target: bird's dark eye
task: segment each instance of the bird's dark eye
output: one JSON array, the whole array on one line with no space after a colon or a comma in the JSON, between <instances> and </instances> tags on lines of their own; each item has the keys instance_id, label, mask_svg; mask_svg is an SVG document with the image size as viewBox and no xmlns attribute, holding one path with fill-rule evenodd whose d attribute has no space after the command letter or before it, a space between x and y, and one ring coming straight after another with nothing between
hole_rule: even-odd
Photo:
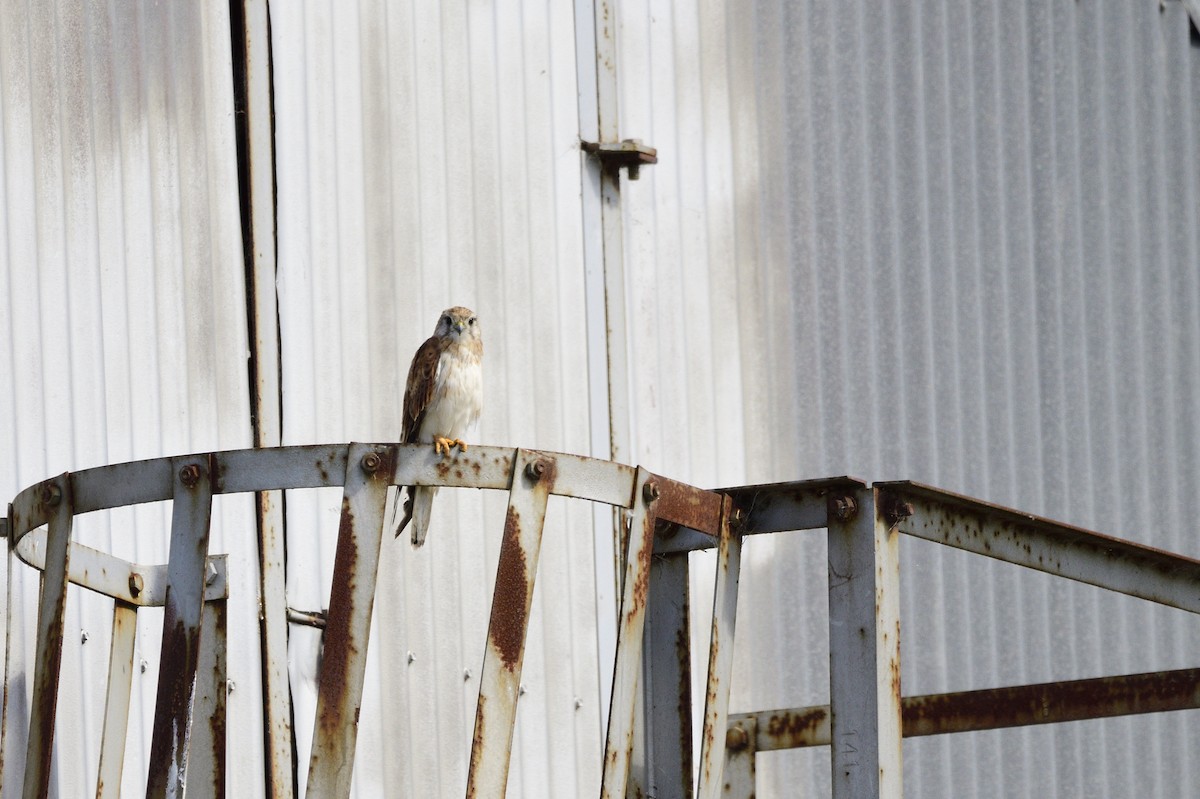
<instances>
[{"instance_id":1,"label":"bird's dark eye","mask_svg":"<svg viewBox=\"0 0 1200 799\"><path fill-rule=\"evenodd\" d=\"M477 318L473 317L469 320L469 324L473 326L476 322L476 319Z\"/></svg>"}]
</instances>

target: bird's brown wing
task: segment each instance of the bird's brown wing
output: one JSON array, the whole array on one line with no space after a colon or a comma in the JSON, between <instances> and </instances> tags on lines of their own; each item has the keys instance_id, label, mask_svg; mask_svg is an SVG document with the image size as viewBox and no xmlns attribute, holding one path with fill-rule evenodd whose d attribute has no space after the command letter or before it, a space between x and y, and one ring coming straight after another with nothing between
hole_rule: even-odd
<instances>
[{"instance_id":1,"label":"bird's brown wing","mask_svg":"<svg viewBox=\"0 0 1200 799\"><path fill-rule=\"evenodd\" d=\"M433 395L438 364L443 351L449 339L434 337L426 340L416 352L409 370L404 398L401 443L418 443L418 436L425 413Z\"/></svg>"}]
</instances>

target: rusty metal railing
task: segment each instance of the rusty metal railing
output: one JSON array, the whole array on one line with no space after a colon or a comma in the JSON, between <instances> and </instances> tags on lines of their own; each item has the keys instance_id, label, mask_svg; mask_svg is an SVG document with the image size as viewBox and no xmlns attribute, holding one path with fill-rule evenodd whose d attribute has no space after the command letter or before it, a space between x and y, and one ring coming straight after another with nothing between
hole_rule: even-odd
<instances>
[{"instance_id":1,"label":"rusty metal railing","mask_svg":"<svg viewBox=\"0 0 1200 799\"><path fill-rule=\"evenodd\" d=\"M748 534L817 528L828 529L829 569L831 700L829 705L734 714L727 718L724 779L728 799L748 799L755 795L755 757L758 752L821 745L830 746L834 798L902 796L901 739L907 737L1200 708L1200 668L910 697L900 696L898 534L905 534L1200 614L1200 561L910 482L829 487L823 502L811 493L811 484L799 483L739 488L729 492L738 506L752 508L743 531ZM700 539L685 541L684 548L705 546Z\"/></svg>"},{"instance_id":2,"label":"rusty metal railing","mask_svg":"<svg viewBox=\"0 0 1200 799\"><path fill-rule=\"evenodd\" d=\"M48 794L68 582L114 598L113 632L97 796L116 796L120 786L138 608L164 606L162 653L147 782L150 797L224 795L225 605L228 592L224 556L207 555L213 495L341 486L343 494L307 785L309 796L349 796L388 488L412 484L506 490L508 499L471 748L467 796L504 796L523 659L547 501L552 494L607 504L628 511L617 647L599 796L751 797L757 751L830 744L834 797L901 796L901 737L1200 707L1200 669L919 697L901 698L898 534L903 533L1200 613L1200 562L911 483L867 484L849 477L706 491L630 466L565 454L481 446L444 460L426 446L353 443L222 452L121 464L61 475L25 489L13 500L3 528L9 547L9 637L13 636L13 566L17 559L42 571L32 710L24 729L5 690L0 766L18 764L17 742L24 743L24 797ZM829 706L728 715L728 704L743 535L820 528L827 529L831 676ZM169 563L151 567L130 563L71 541L72 520L83 513L166 499L173 502ZM718 551L699 762L693 765L688 553L706 547ZM266 671L264 706L289 713L288 687ZM270 751L291 751L290 728L266 712ZM264 604L263 613L283 622L306 615ZM272 796L292 796L291 781L272 781Z\"/></svg>"},{"instance_id":3,"label":"rusty metal railing","mask_svg":"<svg viewBox=\"0 0 1200 799\"><path fill-rule=\"evenodd\" d=\"M36 643L34 702L25 728L5 693L0 766L20 764L13 750L18 740L25 741L24 796L45 797L49 789L67 584L71 582L115 599L113 637L97 795L114 797L119 789L129 708L134 636L138 607L165 606L162 652L146 795L156 797L224 795L225 603L227 591L224 556L207 556L212 497L219 494L340 486L344 487L307 784L309 796L342 797L349 795L388 487L414 484L506 490L509 494L471 751L467 796L504 796L525 643L546 505L551 493L627 508L631 519L601 794L624 797L626 782L646 781L644 746L633 747L645 711L638 680L650 664L642 655L646 624L667 625L687 639L686 619L647 621L649 601L660 607L664 596L686 603L686 580L652 579L655 529L683 527L719 548L722 574L713 634L732 640L739 546L728 498L627 466L565 454L483 447L444 460L422 445L347 444L232 451L120 464L61 475L25 489L12 502L4 525L9 549L9 636L13 635L13 564L17 559L43 572ZM71 541L72 521L78 514L167 499L173 502L169 563L152 567L133 564ZM703 752L705 795L716 795L721 767L732 649L712 658ZM690 730L690 707L679 709L671 702L673 717L652 710L651 719ZM667 671L678 690L691 684L685 660L655 677L656 689ZM268 706L287 709L288 685L268 682ZM268 736L291 734L289 726L267 719ZM680 754L673 763L690 780L690 755ZM289 608L263 608L264 614L287 620ZM291 784L271 784L274 796L291 796Z\"/></svg>"}]
</instances>

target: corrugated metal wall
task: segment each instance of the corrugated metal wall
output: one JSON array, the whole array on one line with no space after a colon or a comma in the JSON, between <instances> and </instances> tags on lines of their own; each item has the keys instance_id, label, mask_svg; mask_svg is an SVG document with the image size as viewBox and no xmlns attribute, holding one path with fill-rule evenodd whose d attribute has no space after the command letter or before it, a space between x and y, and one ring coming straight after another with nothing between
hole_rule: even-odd
<instances>
[{"instance_id":1,"label":"corrugated metal wall","mask_svg":"<svg viewBox=\"0 0 1200 799\"><path fill-rule=\"evenodd\" d=\"M272 3L279 225L279 301L282 337L284 443L396 439L410 356L432 331L441 308L460 303L478 311L484 334L485 409L477 442L587 453L589 444L582 230L573 12L567 4L528 4ZM506 498L497 492L441 491L425 548L413 550L405 539L384 542L355 772L355 796L461 796L464 792L479 678ZM511 797L587 795L599 784L600 748L591 509L582 503L551 502L542 548L510 774ZM295 607L319 608L329 594L339 497L292 494L287 498L289 601ZM315 697L315 636L293 626L291 666L302 774L306 771Z\"/></svg>"},{"instance_id":2,"label":"corrugated metal wall","mask_svg":"<svg viewBox=\"0 0 1200 799\"><path fill-rule=\"evenodd\" d=\"M1200 47L1181 4L1148 2L965 3L621 3L622 133L658 147L659 163L625 188L638 461L701 486L851 473L870 479L913 478L1194 556L1200 551L1186 512L1200 485L1200 157ZM902 546L905 694L1195 665L1200 649L1196 619L916 542ZM913 796L1190 796L1200 714L1190 713L911 741L905 748L906 790ZM815 534L750 543L744 563L733 711L826 702L825 544ZM760 758L759 796L829 795L828 749Z\"/></svg>"},{"instance_id":3,"label":"corrugated metal wall","mask_svg":"<svg viewBox=\"0 0 1200 799\"><path fill-rule=\"evenodd\" d=\"M1185 512L1200 482L1200 42L1179 3L1138 0L868 4L658 2L615 4L620 104L620 133L658 147L659 163L623 185L633 460L662 473L705 486L854 473L868 479L914 478L1197 557ZM585 197L594 190L577 146L588 53L576 50L579 7L506 1L497 5L273 3L284 443L394 439L407 362L445 305L470 304L485 324L487 397L479 441L586 453L596 437L588 384L587 270L598 268ZM14 376L0 396L3 493L64 469L250 443L242 262L237 212L227 5L93 3L74 8L7 1L0 11L0 262L7 296L0 373ZM462 795L504 497L444 490L425 549L385 545L356 771L356 796ZM902 547L905 694L1195 665L1200 631L1194 619L913 541ZM509 784L514 797L588 796L598 783L602 716L592 511L564 501L550 505ZM1189 796L1199 735L1197 712L918 740L906 745L906 789L911 796ZM750 541L744 559L733 711L826 701L825 546L817 533ZM232 653L230 794L251 796L263 784L252 511L246 497L220 499L215 549L234 553ZM61 714L58 795L82 795L95 772L102 693L80 678L106 669L110 608L72 591L65 661ZM339 492L288 496L289 604L315 610L327 603ZM146 507L80 523L78 539L145 562L165 558L166 508ZM760 758L760 796L826 795L829 783L827 750ZM159 632L147 628L137 646L147 665L135 703L125 793L143 791ZM311 731L317 637L293 626L291 669L303 776ZM693 594L703 607L711 561L697 556ZM697 672L705 625L697 611Z\"/></svg>"},{"instance_id":4,"label":"corrugated metal wall","mask_svg":"<svg viewBox=\"0 0 1200 799\"><path fill-rule=\"evenodd\" d=\"M0 2L0 284L5 310L0 319L0 493L8 501L20 488L54 474L110 463L211 449L249 446L246 322L230 72L228 3L150 4L114 2L74 3ZM255 528L250 496L219 498L214 509L213 551L230 553L229 673L235 686L228 705L230 795L251 796L263 793ZM95 792L113 602L73 587L69 592L53 796L76 797ZM74 539L145 564L166 562L169 503L79 518ZM139 629L132 712L122 795L144 794L160 648L161 614L143 610ZM31 658L37 607L37 573L21 566L22 605L13 612ZM19 795L20 763L4 771L3 795ZM11 674L9 684L30 694L33 681Z\"/></svg>"}]
</instances>

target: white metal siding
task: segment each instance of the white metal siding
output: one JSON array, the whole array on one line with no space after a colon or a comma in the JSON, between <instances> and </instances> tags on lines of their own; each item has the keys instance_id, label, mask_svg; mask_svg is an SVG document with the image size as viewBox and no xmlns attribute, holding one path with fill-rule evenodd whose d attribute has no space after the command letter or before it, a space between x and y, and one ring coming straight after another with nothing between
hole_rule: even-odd
<instances>
[{"instance_id":1,"label":"white metal siding","mask_svg":"<svg viewBox=\"0 0 1200 799\"><path fill-rule=\"evenodd\" d=\"M1200 552L1185 511L1200 485L1200 448L1195 409L1200 403L1200 159L1200 52L1182 5L1147 2L968 3L620 3L621 134L658 147L659 163L625 186L636 458L651 468L704 486L852 473L868 479L913 478L1194 556ZM917 542L902 546L905 694L1195 665L1200 627L1194 618ZM906 789L914 796L1185 796L1192 793L1198 713L1188 713L916 740L906 745ZM828 683L824 544L820 535L798 535L746 546L733 711L825 703ZM759 796L828 795L828 749L760 759ZM701 584L693 592L703 608L712 588Z\"/></svg>"},{"instance_id":2,"label":"white metal siding","mask_svg":"<svg viewBox=\"0 0 1200 799\"><path fill-rule=\"evenodd\" d=\"M570 5L508 2L493 4L378 3L272 3L279 208L279 292L281 321L284 443L397 439L408 362L445 307L459 303L477 310L484 332L485 407L477 442L587 453L589 432L574 17ZM482 656L506 497L443 489L436 498L427 545L414 551L405 539L385 540L355 772L355 796L462 796L465 784ZM581 503L551 502L539 567L510 775L510 796L583 796L599 785L601 713L598 700L591 508ZM288 498L289 603L308 609L323 607L329 592L339 505L334 491L319 499L293 491ZM292 676L302 775L306 774L315 699L315 635L292 626Z\"/></svg>"},{"instance_id":3,"label":"white metal siding","mask_svg":"<svg viewBox=\"0 0 1200 799\"><path fill-rule=\"evenodd\" d=\"M21 488L55 473L134 459L250 445L243 275L232 113L228 4L4 3L0 11L0 277L6 311L0 319L0 493L8 500ZM240 797L262 794L262 751L255 529L251 497L219 498L214 509L213 551L230 553L229 672L235 688L229 699L229 793ZM54 778L57 796L82 796L94 793L113 603L72 586L68 598ZM79 518L74 540L144 563L165 563L171 514L165 503ZM161 613L142 612L137 647L146 672L137 669L122 794L144 793L160 649ZM31 657L37 606L37 574L21 566L22 606L15 610ZM3 795L17 795L21 768L5 769ZM31 692L31 679L10 683Z\"/></svg>"}]
</instances>

